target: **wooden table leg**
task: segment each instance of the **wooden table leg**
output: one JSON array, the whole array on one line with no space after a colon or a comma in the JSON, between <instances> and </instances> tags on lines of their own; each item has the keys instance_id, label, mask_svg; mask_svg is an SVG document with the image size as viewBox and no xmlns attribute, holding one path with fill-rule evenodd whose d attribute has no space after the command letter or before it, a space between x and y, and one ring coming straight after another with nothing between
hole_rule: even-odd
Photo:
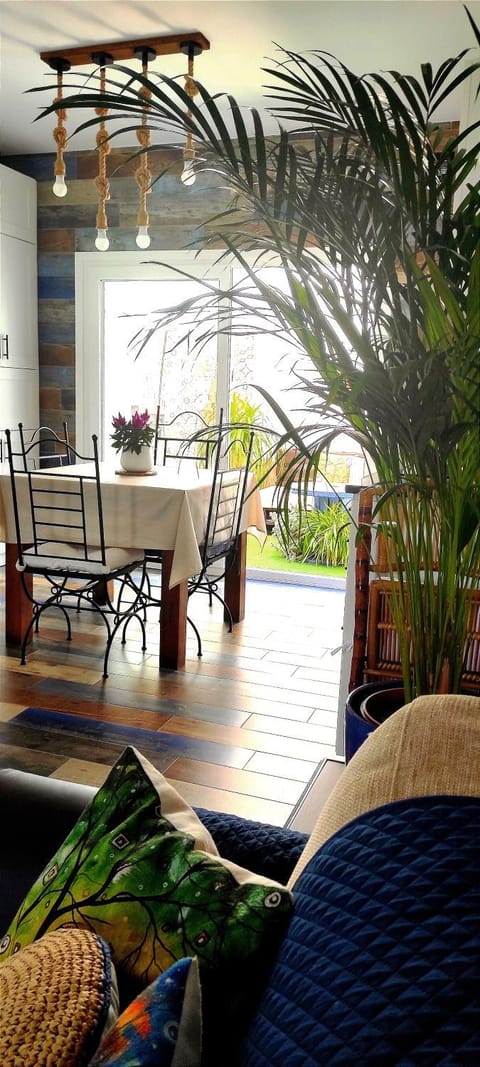
<instances>
[{"instance_id":1,"label":"wooden table leg","mask_svg":"<svg viewBox=\"0 0 480 1067\"><path fill-rule=\"evenodd\" d=\"M247 532L245 531L238 536L232 564L226 571L224 583L224 598L231 612L234 623L242 620L245 614L246 572L247 540Z\"/></svg>"},{"instance_id":2,"label":"wooden table leg","mask_svg":"<svg viewBox=\"0 0 480 1067\"><path fill-rule=\"evenodd\" d=\"M169 589L169 583L173 558L173 551L162 550L162 582L160 624L160 656L159 661L160 669L181 669L185 664L186 654L187 594L187 581L182 582Z\"/></svg>"},{"instance_id":3,"label":"wooden table leg","mask_svg":"<svg viewBox=\"0 0 480 1067\"><path fill-rule=\"evenodd\" d=\"M6 543L5 548L6 567L5 572L5 635L7 644L20 645L25 631L31 619L32 613L32 605L25 594L20 573L16 568L16 562L18 557L17 544ZM33 580L31 574L25 579L31 592L33 587Z\"/></svg>"},{"instance_id":4,"label":"wooden table leg","mask_svg":"<svg viewBox=\"0 0 480 1067\"><path fill-rule=\"evenodd\" d=\"M110 603L114 600L115 593L113 580L107 581L101 579L95 586L93 593L93 599L96 604L101 607Z\"/></svg>"}]
</instances>

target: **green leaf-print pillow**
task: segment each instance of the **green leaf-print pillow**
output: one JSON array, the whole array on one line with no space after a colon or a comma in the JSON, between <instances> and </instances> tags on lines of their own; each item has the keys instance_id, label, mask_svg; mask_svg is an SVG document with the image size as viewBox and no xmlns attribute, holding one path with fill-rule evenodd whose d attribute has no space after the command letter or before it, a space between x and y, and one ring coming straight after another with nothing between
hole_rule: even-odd
<instances>
[{"instance_id":1,"label":"green leaf-print pillow","mask_svg":"<svg viewBox=\"0 0 480 1067\"><path fill-rule=\"evenodd\" d=\"M201 967L208 970L250 963L258 952L262 959L271 953L282 935L292 907L291 894L284 888L221 858L205 826L164 777L135 748L127 748L54 857L32 887L0 944L0 961L51 930L70 923L93 930L110 944L114 965L144 986L182 957L197 956Z\"/></svg>"}]
</instances>

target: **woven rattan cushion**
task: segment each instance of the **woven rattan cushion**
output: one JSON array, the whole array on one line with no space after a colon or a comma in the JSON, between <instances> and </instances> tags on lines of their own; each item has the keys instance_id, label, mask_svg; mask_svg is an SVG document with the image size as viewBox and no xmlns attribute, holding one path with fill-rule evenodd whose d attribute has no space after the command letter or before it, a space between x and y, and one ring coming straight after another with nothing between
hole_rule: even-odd
<instances>
[{"instance_id":1,"label":"woven rattan cushion","mask_svg":"<svg viewBox=\"0 0 480 1067\"><path fill-rule=\"evenodd\" d=\"M292 889L305 866L320 846L342 826L360 814L389 802L416 796L446 794L480 796L480 698L464 695L434 695L419 697L393 715L377 729L359 749L340 777L320 813L304 852L300 858L288 884Z\"/></svg>"},{"instance_id":2,"label":"woven rattan cushion","mask_svg":"<svg viewBox=\"0 0 480 1067\"><path fill-rule=\"evenodd\" d=\"M69 927L51 932L0 964L0 1067L82 1067L88 1063L100 1040L107 1021L111 1021L112 977L109 949L102 939L89 931Z\"/></svg>"}]
</instances>

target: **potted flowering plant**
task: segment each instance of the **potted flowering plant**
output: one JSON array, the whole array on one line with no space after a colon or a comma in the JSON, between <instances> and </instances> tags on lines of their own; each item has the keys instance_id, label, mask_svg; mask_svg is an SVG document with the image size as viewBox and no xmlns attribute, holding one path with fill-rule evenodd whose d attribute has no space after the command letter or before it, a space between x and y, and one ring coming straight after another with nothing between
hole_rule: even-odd
<instances>
[{"instance_id":1,"label":"potted flowering plant","mask_svg":"<svg viewBox=\"0 0 480 1067\"><path fill-rule=\"evenodd\" d=\"M113 432L110 437L116 452L121 452L120 463L125 470L150 471L153 466L153 460L151 447L155 434L154 428L150 423L150 414L146 409L143 413L134 412L129 421L120 413L112 418Z\"/></svg>"}]
</instances>

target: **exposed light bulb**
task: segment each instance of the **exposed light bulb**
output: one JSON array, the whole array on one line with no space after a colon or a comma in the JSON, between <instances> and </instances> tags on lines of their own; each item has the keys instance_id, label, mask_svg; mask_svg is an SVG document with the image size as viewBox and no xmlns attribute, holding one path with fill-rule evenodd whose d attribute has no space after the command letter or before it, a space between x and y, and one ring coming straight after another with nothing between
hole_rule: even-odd
<instances>
[{"instance_id":1,"label":"exposed light bulb","mask_svg":"<svg viewBox=\"0 0 480 1067\"><path fill-rule=\"evenodd\" d=\"M52 188L54 195L60 198L66 196L68 191L67 186L65 180L65 176L62 174L57 174L55 177L55 181Z\"/></svg>"},{"instance_id":2,"label":"exposed light bulb","mask_svg":"<svg viewBox=\"0 0 480 1067\"><path fill-rule=\"evenodd\" d=\"M97 229L97 236L95 240L95 246L98 250L103 251L108 250L110 242L109 241L106 229Z\"/></svg>"},{"instance_id":3,"label":"exposed light bulb","mask_svg":"<svg viewBox=\"0 0 480 1067\"><path fill-rule=\"evenodd\" d=\"M196 176L192 161L191 159L186 159L183 168L181 176L181 181L184 185L189 186L193 185L196 180Z\"/></svg>"},{"instance_id":4,"label":"exposed light bulb","mask_svg":"<svg viewBox=\"0 0 480 1067\"><path fill-rule=\"evenodd\" d=\"M150 245L150 238L147 226L139 226L138 231L136 237L136 242L137 246L141 249L147 249Z\"/></svg>"}]
</instances>

